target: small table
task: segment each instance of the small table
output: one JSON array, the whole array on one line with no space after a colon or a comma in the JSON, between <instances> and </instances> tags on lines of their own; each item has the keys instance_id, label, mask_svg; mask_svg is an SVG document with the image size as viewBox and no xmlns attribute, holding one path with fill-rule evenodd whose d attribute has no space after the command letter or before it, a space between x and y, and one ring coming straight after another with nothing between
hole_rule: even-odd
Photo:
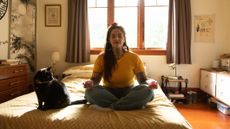
<instances>
[{"instance_id":1,"label":"small table","mask_svg":"<svg viewBox=\"0 0 230 129\"><path fill-rule=\"evenodd\" d=\"M162 82L162 88L167 97L173 102L180 102L187 103L187 93L188 79L185 79L181 76L161 76ZM170 83L172 83L172 82L176 83L177 86L174 88L175 87L170 87ZM184 86L184 88L182 87ZM183 84L184 82L184 85Z\"/></svg>"}]
</instances>

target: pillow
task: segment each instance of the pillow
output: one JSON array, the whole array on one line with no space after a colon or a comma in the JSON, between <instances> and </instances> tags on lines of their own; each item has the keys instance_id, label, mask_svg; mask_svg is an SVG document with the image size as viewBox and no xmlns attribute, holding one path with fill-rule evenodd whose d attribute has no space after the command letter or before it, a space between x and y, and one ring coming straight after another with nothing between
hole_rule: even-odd
<instances>
[{"instance_id":1,"label":"pillow","mask_svg":"<svg viewBox=\"0 0 230 129\"><path fill-rule=\"evenodd\" d=\"M69 77L78 78L87 78L87 79L91 78L92 74L92 72L77 72L79 73L74 73L69 76Z\"/></svg>"},{"instance_id":2,"label":"pillow","mask_svg":"<svg viewBox=\"0 0 230 129\"><path fill-rule=\"evenodd\" d=\"M93 72L93 64L90 64L86 65L82 65L76 66L69 68L63 72L64 77L65 76L67 76L71 75L73 77L77 77L90 78Z\"/></svg>"}]
</instances>

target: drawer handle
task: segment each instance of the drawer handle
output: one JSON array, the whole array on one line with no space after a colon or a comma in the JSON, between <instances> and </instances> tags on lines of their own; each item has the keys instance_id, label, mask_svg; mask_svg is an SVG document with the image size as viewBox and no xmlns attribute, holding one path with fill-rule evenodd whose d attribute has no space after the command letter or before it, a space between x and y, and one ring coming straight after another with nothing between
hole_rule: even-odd
<instances>
[{"instance_id":1,"label":"drawer handle","mask_svg":"<svg viewBox=\"0 0 230 129\"><path fill-rule=\"evenodd\" d=\"M10 86L16 85L22 82L23 81L17 81L9 83Z\"/></svg>"},{"instance_id":2,"label":"drawer handle","mask_svg":"<svg viewBox=\"0 0 230 129\"><path fill-rule=\"evenodd\" d=\"M22 72L25 71L21 69L19 70L14 70L14 73Z\"/></svg>"}]
</instances>

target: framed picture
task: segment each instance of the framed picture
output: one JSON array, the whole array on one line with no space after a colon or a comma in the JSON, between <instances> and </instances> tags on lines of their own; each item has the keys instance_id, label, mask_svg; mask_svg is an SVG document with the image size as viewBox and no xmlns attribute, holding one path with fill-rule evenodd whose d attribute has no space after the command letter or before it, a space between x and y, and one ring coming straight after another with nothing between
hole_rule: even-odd
<instances>
[{"instance_id":1,"label":"framed picture","mask_svg":"<svg viewBox=\"0 0 230 129\"><path fill-rule=\"evenodd\" d=\"M49 4L45 5L45 26L50 27L60 27L61 25L61 5L59 4Z\"/></svg>"},{"instance_id":2,"label":"framed picture","mask_svg":"<svg viewBox=\"0 0 230 129\"><path fill-rule=\"evenodd\" d=\"M214 43L215 32L214 27L215 29L215 15L198 15L194 16L194 33L195 31L194 36L195 36L194 38L196 42L201 42Z\"/></svg>"}]
</instances>

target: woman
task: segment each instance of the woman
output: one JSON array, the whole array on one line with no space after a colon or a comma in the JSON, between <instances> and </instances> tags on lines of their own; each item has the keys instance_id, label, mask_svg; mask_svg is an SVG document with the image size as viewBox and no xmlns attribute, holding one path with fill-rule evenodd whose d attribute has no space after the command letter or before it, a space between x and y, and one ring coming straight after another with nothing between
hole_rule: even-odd
<instances>
[{"instance_id":1,"label":"woman","mask_svg":"<svg viewBox=\"0 0 230 129\"><path fill-rule=\"evenodd\" d=\"M115 23L109 27L107 34L106 43L104 52L99 55L96 60L94 66L93 73L91 79L85 82L84 86L86 89L85 97L91 104L95 104L102 107L109 107L115 110L125 110L136 109L141 108L146 105L146 103L152 100L154 96L152 89L157 87L157 82L152 80L151 84L146 83L147 79L143 63L136 53L130 52L128 47L126 43L125 31L124 31L123 27L119 26ZM134 86L134 85L135 76L139 84L140 85ZM98 85L103 77L103 86Z\"/></svg>"}]
</instances>

